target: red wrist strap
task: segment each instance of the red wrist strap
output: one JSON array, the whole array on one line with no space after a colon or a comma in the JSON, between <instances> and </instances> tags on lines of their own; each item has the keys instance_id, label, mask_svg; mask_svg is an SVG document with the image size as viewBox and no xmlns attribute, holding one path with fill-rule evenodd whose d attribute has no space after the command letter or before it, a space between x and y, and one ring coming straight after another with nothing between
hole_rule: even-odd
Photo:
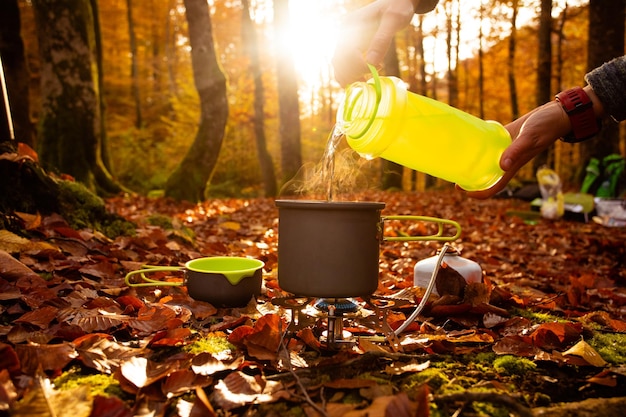
<instances>
[{"instance_id":1,"label":"red wrist strap","mask_svg":"<svg viewBox=\"0 0 626 417\"><path fill-rule=\"evenodd\" d=\"M572 131L561 139L564 141L571 143L581 142L590 138L597 134L600 129L600 123L596 117L593 109L593 105L589 97L581 87L575 87L561 92L556 95L556 99L561 105L568 116L571 123Z\"/></svg>"}]
</instances>

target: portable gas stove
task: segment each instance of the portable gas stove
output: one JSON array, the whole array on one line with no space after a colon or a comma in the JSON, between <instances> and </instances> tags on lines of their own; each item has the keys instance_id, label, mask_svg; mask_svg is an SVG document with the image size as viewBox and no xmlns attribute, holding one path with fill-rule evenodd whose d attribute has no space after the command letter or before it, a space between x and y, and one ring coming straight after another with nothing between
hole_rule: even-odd
<instances>
[{"instance_id":1,"label":"portable gas stove","mask_svg":"<svg viewBox=\"0 0 626 417\"><path fill-rule=\"evenodd\" d=\"M272 303L289 311L291 319L287 331L294 332L307 327L311 327L318 330L317 336L324 347L330 350L353 346L359 338L367 338L382 342L387 341L395 349L399 348L399 341L387 321L388 314L395 309L406 307L412 303L406 299L372 296L364 298L322 298L289 296L272 299ZM351 327L352 331L347 330L349 324ZM352 334L359 333L359 337Z\"/></svg>"}]
</instances>

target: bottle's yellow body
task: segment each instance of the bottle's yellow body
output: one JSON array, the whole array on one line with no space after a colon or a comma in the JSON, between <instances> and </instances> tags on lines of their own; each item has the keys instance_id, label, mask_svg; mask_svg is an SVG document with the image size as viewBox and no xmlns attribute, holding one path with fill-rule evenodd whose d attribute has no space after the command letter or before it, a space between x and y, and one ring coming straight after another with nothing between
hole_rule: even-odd
<instances>
[{"instance_id":1,"label":"bottle's yellow body","mask_svg":"<svg viewBox=\"0 0 626 417\"><path fill-rule=\"evenodd\" d=\"M345 135L349 145L360 154L369 158L380 157L457 184L468 191L487 189L496 183L504 173L499 166L499 160L503 151L512 142L509 133L502 125L496 122L483 120L438 101L407 91L402 81L394 77L379 77L380 85L375 88L373 80L355 83L349 86L337 116L338 125Z\"/></svg>"}]
</instances>

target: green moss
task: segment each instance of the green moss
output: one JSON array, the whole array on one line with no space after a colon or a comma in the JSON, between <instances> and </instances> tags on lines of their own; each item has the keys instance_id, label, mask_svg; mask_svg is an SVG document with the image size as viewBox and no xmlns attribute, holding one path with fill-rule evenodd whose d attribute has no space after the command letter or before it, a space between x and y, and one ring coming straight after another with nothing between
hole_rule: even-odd
<instances>
[{"instance_id":1,"label":"green moss","mask_svg":"<svg viewBox=\"0 0 626 417\"><path fill-rule=\"evenodd\" d=\"M451 381L442 370L434 368L429 368L425 370L410 376L402 383L402 390L408 393L411 398L423 384L427 384L435 392L443 386Z\"/></svg>"},{"instance_id":2,"label":"green moss","mask_svg":"<svg viewBox=\"0 0 626 417\"><path fill-rule=\"evenodd\" d=\"M197 340L183 348L184 351L195 355L206 352L215 354L226 351L232 351L236 349L235 346L228 342L226 335L217 333L208 335L208 336Z\"/></svg>"},{"instance_id":3,"label":"green moss","mask_svg":"<svg viewBox=\"0 0 626 417\"><path fill-rule=\"evenodd\" d=\"M456 393L465 391L470 388L475 386L478 381L474 378L463 376L457 376L448 383L442 386L440 390L439 394L443 395Z\"/></svg>"},{"instance_id":4,"label":"green moss","mask_svg":"<svg viewBox=\"0 0 626 417\"><path fill-rule=\"evenodd\" d=\"M344 404L361 404L364 402L364 398L355 390L354 390L347 392L345 396L340 401Z\"/></svg>"},{"instance_id":5,"label":"green moss","mask_svg":"<svg viewBox=\"0 0 626 417\"><path fill-rule=\"evenodd\" d=\"M491 403L479 402L473 402L472 407L480 416L501 417L508 417L511 415L509 410L503 407L495 405Z\"/></svg>"},{"instance_id":6,"label":"green moss","mask_svg":"<svg viewBox=\"0 0 626 417\"><path fill-rule=\"evenodd\" d=\"M555 322L562 323L571 323L571 320L566 320L560 317L547 313L541 312L537 312L526 309L514 309L512 314L526 318L530 320L534 323L551 323Z\"/></svg>"},{"instance_id":7,"label":"green moss","mask_svg":"<svg viewBox=\"0 0 626 417\"><path fill-rule=\"evenodd\" d=\"M532 404L537 407L541 407L550 405L552 402L552 400L550 396L546 394L538 392L535 392L532 399Z\"/></svg>"},{"instance_id":8,"label":"green moss","mask_svg":"<svg viewBox=\"0 0 626 417\"><path fill-rule=\"evenodd\" d=\"M123 396L125 395L118 382L113 375L101 374L81 375L74 369L73 369L64 373L59 377L54 380L54 385L60 390L71 390L86 385L90 387L90 391L92 395L125 397Z\"/></svg>"},{"instance_id":9,"label":"green moss","mask_svg":"<svg viewBox=\"0 0 626 417\"><path fill-rule=\"evenodd\" d=\"M492 352L482 352L477 354L472 358L475 363L486 364L487 364L491 365L495 359L496 358L496 354Z\"/></svg>"},{"instance_id":10,"label":"green moss","mask_svg":"<svg viewBox=\"0 0 626 417\"><path fill-rule=\"evenodd\" d=\"M626 334L618 333L602 333L596 332L595 334L588 342L598 353L606 361L612 364L626 364Z\"/></svg>"},{"instance_id":11,"label":"green moss","mask_svg":"<svg viewBox=\"0 0 626 417\"><path fill-rule=\"evenodd\" d=\"M537 366L534 362L525 358L522 358L511 355L505 355L495 359L493 362L493 366L496 372L505 375L510 375L512 376L525 374L526 372L535 370Z\"/></svg>"},{"instance_id":12,"label":"green moss","mask_svg":"<svg viewBox=\"0 0 626 417\"><path fill-rule=\"evenodd\" d=\"M277 402L279 403L267 404L263 404L259 406L257 415L268 416L300 417L306 417L307 414L305 412L300 406L290 404L283 402Z\"/></svg>"},{"instance_id":13,"label":"green moss","mask_svg":"<svg viewBox=\"0 0 626 417\"><path fill-rule=\"evenodd\" d=\"M382 385L386 385L390 383L389 379L380 375L381 374L375 375L371 373L367 372L365 373L361 374L360 373L359 378L371 380L376 382L377 384Z\"/></svg>"},{"instance_id":14,"label":"green moss","mask_svg":"<svg viewBox=\"0 0 626 417\"><path fill-rule=\"evenodd\" d=\"M107 211L104 201L82 184L78 182L68 181L59 181L59 201L61 214L71 227L78 230L80 229L89 228L100 231L108 237L113 238L120 236L129 236L134 234L136 230L136 226L132 223L127 221L121 217Z\"/></svg>"},{"instance_id":15,"label":"green moss","mask_svg":"<svg viewBox=\"0 0 626 417\"><path fill-rule=\"evenodd\" d=\"M151 215L147 218L147 222L151 225L160 227L167 230L173 228L173 225L172 220L170 217L158 214L155 214Z\"/></svg>"}]
</instances>

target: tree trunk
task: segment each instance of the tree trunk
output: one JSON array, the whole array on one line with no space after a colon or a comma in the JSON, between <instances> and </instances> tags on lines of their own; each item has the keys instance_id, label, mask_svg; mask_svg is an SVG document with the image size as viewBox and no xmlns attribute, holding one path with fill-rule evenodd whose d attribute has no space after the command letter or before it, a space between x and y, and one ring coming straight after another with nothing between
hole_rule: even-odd
<instances>
[{"instance_id":1,"label":"tree trunk","mask_svg":"<svg viewBox=\"0 0 626 417\"><path fill-rule=\"evenodd\" d=\"M137 64L138 55L136 37L132 11L133 7L133 4L132 0L126 0L128 29L129 35L129 44L131 59L131 69L130 73L131 79L131 90L135 106L135 126L138 130L142 127L143 123L141 99L138 76L138 62Z\"/></svg>"},{"instance_id":2,"label":"tree trunk","mask_svg":"<svg viewBox=\"0 0 626 417\"><path fill-rule=\"evenodd\" d=\"M418 41L416 47L420 58L419 65L419 70L418 72L420 77L419 88L417 92L422 95L426 95L428 86L427 85L427 78L425 56L424 45L423 22L424 18L421 14L418 19Z\"/></svg>"},{"instance_id":3,"label":"tree trunk","mask_svg":"<svg viewBox=\"0 0 626 417\"><path fill-rule=\"evenodd\" d=\"M454 66L458 61L458 43L453 52L452 40L454 33L453 20L454 14L453 10L454 2L448 1L445 8L446 12L446 49L448 60L447 78L448 80L448 104L454 107L458 107L458 102L457 73Z\"/></svg>"},{"instance_id":4,"label":"tree trunk","mask_svg":"<svg viewBox=\"0 0 626 417\"><path fill-rule=\"evenodd\" d=\"M250 59L250 72L254 79L254 111L253 120L257 152L264 185L265 197L272 197L277 195L277 185L273 162L271 157L267 149L264 127L265 122L264 111L264 88L262 78L262 72L260 67L258 46L256 33L250 15L249 4L249 0L243 0L242 27L242 36L244 47L247 51Z\"/></svg>"},{"instance_id":5,"label":"tree trunk","mask_svg":"<svg viewBox=\"0 0 626 417\"><path fill-rule=\"evenodd\" d=\"M403 166L397 163L383 159L381 162L382 176L381 186L383 190L395 189L402 190ZM389 76L400 76L400 71L396 47L395 39L392 39L392 42L384 59L384 67L385 73Z\"/></svg>"},{"instance_id":6,"label":"tree trunk","mask_svg":"<svg viewBox=\"0 0 626 417\"><path fill-rule=\"evenodd\" d=\"M519 3L518 0L513 0L512 5L511 32L509 37L507 62L509 90L511 99L511 103L512 119L517 119L519 116L519 108L517 96L517 92L514 68L517 36L517 31L516 27Z\"/></svg>"},{"instance_id":7,"label":"tree trunk","mask_svg":"<svg viewBox=\"0 0 626 417\"><path fill-rule=\"evenodd\" d=\"M479 117L484 119L484 62L483 39L483 20L485 17L485 9L481 0L479 11L480 17L480 22L478 38L479 38L478 61L479 68L478 83L478 87L479 95L478 99L479 105Z\"/></svg>"},{"instance_id":8,"label":"tree trunk","mask_svg":"<svg viewBox=\"0 0 626 417\"><path fill-rule=\"evenodd\" d=\"M105 168L110 172L112 168L107 135L105 117L106 106L104 96L104 78L102 40L102 35L100 23L100 18L98 4L98 0L89 0L93 11L94 19L94 26L96 57L98 76L98 90L100 93L98 96L99 100L100 118L100 132L101 138L99 147L102 161Z\"/></svg>"},{"instance_id":9,"label":"tree trunk","mask_svg":"<svg viewBox=\"0 0 626 417\"><path fill-rule=\"evenodd\" d=\"M624 54L625 19L626 11L626 0L589 0L589 25L587 69L591 70L614 58ZM591 157L601 158L613 153L619 153L619 129L617 124L607 119L598 135L592 140L581 143L580 147L582 166L586 166L586 164Z\"/></svg>"},{"instance_id":10,"label":"tree trunk","mask_svg":"<svg viewBox=\"0 0 626 417\"><path fill-rule=\"evenodd\" d=\"M224 136L228 113L228 106L226 90L226 79L219 66L214 47L211 18L208 5L206 0L184 0L188 24L194 80L200 99L200 124L194 141L187 154L174 172L167 181L165 191L166 196L179 200L187 200L193 202L204 200L204 192L208 181L215 168Z\"/></svg>"},{"instance_id":11,"label":"tree trunk","mask_svg":"<svg viewBox=\"0 0 626 417\"><path fill-rule=\"evenodd\" d=\"M537 82L536 105L539 106L551 100L552 94L551 84L552 64L552 46L551 42L552 22L551 11L552 13L552 0L541 0L541 5L538 36L538 51ZM533 159L533 172L535 172L542 166L548 163L550 151L550 148L545 150Z\"/></svg>"},{"instance_id":12,"label":"tree trunk","mask_svg":"<svg viewBox=\"0 0 626 417\"><path fill-rule=\"evenodd\" d=\"M4 72L6 92L11 114L12 136L17 140L33 147L35 138L34 129L30 119L30 109L28 89L29 75L26 65L23 42L20 33L20 14L17 0L2 0L0 4L0 55ZM10 139L8 115L3 95L0 91L0 141Z\"/></svg>"},{"instance_id":13,"label":"tree trunk","mask_svg":"<svg viewBox=\"0 0 626 417\"><path fill-rule=\"evenodd\" d=\"M39 118L38 147L40 160L44 168L59 171L72 176L90 189L103 193L119 192L121 188L112 179L101 158L101 119L99 89L98 57L97 53L94 22L95 16L89 0L33 0L41 64L41 89L42 95L41 112Z\"/></svg>"},{"instance_id":14,"label":"tree trunk","mask_svg":"<svg viewBox=\"0 0 626 417\"><path fill-rule=\"evenodd\" d=\"M302 165L301 146L301 130L297 80L293 60L284 48L279 47L277 53L277 65L276 70L279 107L279 134L281 146L281 162L283 183L289 181L295 176ZM285 39L281 29L288 27L289 17L288 0L274 0L274 21L277 40Z\"/></svg>"}]
</instances>

